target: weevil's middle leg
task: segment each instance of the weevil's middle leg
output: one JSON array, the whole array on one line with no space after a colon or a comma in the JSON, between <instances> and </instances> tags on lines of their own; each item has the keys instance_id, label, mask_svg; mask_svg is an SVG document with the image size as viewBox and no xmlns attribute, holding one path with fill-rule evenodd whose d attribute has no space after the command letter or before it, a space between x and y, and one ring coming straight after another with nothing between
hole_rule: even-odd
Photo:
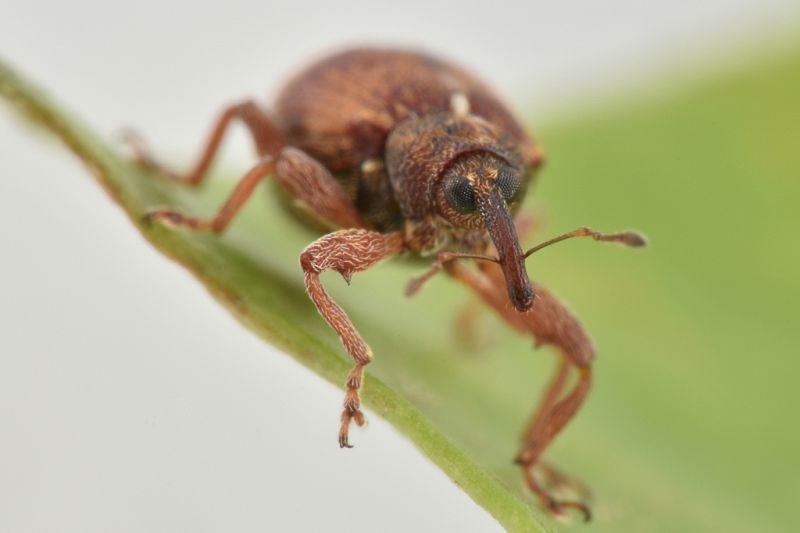
<instances>
[{"instance_id":1,"label":"weevil's middle leg","mask_svg":"<svg viewBox=\"0 0 800 533\"><path fill-rule=\"evenodd\" d=\"M361 337L344 310L330 297L319 279L319 275L326 270L339 272L348 283L354 273L365 270L381 260L401 252L404 246L402 234L398 232L383 234L373 231L358 229L351 229L336 232L322 237L308 246L301 255L300 262L304 272L307 292L321 315L338 335L347 352L356 362L346 381L347 389L341 420L339 439L340 447L352 447L349 443L349 428L352 420L361 427L365 421L361 411L359 391L363 382L364 367L371 362L373 355L371 349Z\"/></svg>"},{"instance_id":2,"label":"weevil's middle leg","mask_svg":"<svg viewBox=\"0 0 800 533\"><path fill-rule=\"evenodd\" d=\"M281 132L266 113L252 100L247 100L227 107L217 119L195 165L187 173L180 173L167 169L156 160L141 138L135 133L131 131L125 131L124 138L134 151L134 158L146 167L160 172L174 181L190 186L197 186L202 183L228 129L233 122L239 120L245 125L252 136L259 156L275 156L284 144Z\"/></svg>"},{"instance_id":3,"label":"weevil's middle leg","mask_svg":"<svg viewBox=\"0 0 800 533\"><path fill-rule=\"evenodd\" d=\"M269 157L258 163L246 173L244 177L240 179L233 191L215 216L209 219L186 216L180 212L170 209L153 209L146 214L146 221L161 220L173 226L183 226L194 230L207 231L218 233L224 230L236 214L244 205L251 195L257 185L265 178L273 173L275 169L275 160Z\"/></svg>"},{"instance_id":4,"label":"weevil's middle leg","mask_svg":"<svg viewBox=\"0 0 800 533\"><path fill-rule=\"evenodd\" d=\"M251 168L239 182L232 193L215 216L209 219L186 216L179 212L171 209L156 209L149 212L146 216L148 220L163 220L169 224L219 233L224 230L250 197L258 184L266 177L273 175L290 195L313 216L331 227L362 227L364 223L355 208L347 197L341 186L325 167L303 152L295 148L287 147L280 150L275 159L268 156Z\"/></svg>"}]
</instances>

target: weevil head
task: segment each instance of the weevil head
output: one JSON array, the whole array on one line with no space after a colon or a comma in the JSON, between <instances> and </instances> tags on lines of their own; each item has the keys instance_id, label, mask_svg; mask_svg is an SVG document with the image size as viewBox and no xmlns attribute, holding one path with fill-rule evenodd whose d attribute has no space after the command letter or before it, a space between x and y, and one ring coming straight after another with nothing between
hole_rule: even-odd
<instances>
[{"instance_id":1,"label":"weevil head","mask_svg":"<svg viewBox=\"0 0 800 533\"><path fill-rule=\"evenodd\" d=\"M421 243L420 249L435 249L435 236L445 228L461 228L486 231L497 249L500 264L506 278L510 300L517 310L526 311L532 307L534 296L511 215L524 194L532 166L523 155L520 138L475 115L461 115L448 112L409 118L395 126L386 141L386 163L395 198L400 206L407 224L407 233Z\"/></svg>"},{"instance_id":2,"label":"weevil head","mask_svg":"<svg viewBox=\"0 0 800 533\"><path fill-rule=\"evenodd\" d=\"M434 187L434 202L439 215L454 226L471 229L486 229L497 250L499 262L505 276L510 300L517 310L526 311L533 305L534 292L526 271L525 261L513 221L512 214L522 195L524 187L520 170L501 157L490 152L478 151L462 155L451 163L441 175Z\"/></svg>"}]
</instances>

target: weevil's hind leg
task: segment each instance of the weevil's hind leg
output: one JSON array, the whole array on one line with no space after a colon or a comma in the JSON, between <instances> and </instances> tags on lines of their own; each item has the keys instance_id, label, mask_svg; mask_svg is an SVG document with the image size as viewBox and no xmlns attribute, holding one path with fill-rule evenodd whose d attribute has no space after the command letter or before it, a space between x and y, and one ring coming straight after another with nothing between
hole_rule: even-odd
<instances>
[{"instance_id":1,"label":"weevil's hind leg","mask_svg":"<svg viewBox=\"0 0 800 533\"><path fill-rule=\"evenodd\" d=\"M527 430L517 461L522 466L528 486L540 499L545 506L555 513L571 508L581 511L587 521L591 516L588 504L578 501L564 501L554 498L537 480L534 473L544 451L552 441L575 415L583 403L591 385L591 373L590 364L594 356L594 350L587 336L575 317L549 291L535 283L536 299L533 308L525 313L519 313L508 304L503 273L495 263L480 262L481 271L477 272L459 263L448 263L447 270L454 278L475 290L482 299L499 313L515 330L532 334L538 344L552 344L562 352L563 359L554 379L543 396L542 403ZM578 381L567 394L563 395L570 369L577 369Z\"/></svg>"},{"instance_id":2,"label":"weevil's hind leg","mask_svg":"<svg viewBox=\"0 0 800 533\"><path fill-rule=\"evenodd\" d=\"M273 174L287 192L312 215L332 227L363 227L363 221L339 184L326 168L315 160L300 150L290 147L281 149L275 159L267 156L254 166L239 182L229 197L215 216L209 219L189 217L170 209L154 209L145 216L149 220L161 220L169 224L218 233L224 230L250 197L258 184L265 178Z\"/></svg>"},{"instance_id":3,"label":"weevil's hind leg","mask_svg":"<svg viewBox=\"0 0 800 533\"><path fill-rule=\"evenodd\" d=\"M491 332L485 327L481 320L482 316L483 306L472 300L463 305L457 314L453 326L455 339L461 348L471 355L478 355L485 351L491 344L493 339L490 338Z\"/></svg>"},{"instance_id":4,"label":"weevil's hind leg","mask_svg":"<svg viewBox=\"0 0 800 533\"><path fill-rule=\"evenodd\" d=\"M322 316L337 334L348 353L356 363L346 380L347 390L341 420L339 439L340 447L352 447L349 443L349 428L352 420L361 427L365 421L361 411L359 391L363 382L364 367L372 361L373 355L371 349L361 337L345 312L328 294L321 283L318 275L327 270L339 272L348 283L354 273L365 270L382 260L398 253L403 249L403 235L398 232L386 234L360 229L351 229L336 232L325 236L310 244L302 253L300 259L301 266L305 274L305 284L309 296Z\"/></svg>"},{"instance_id":5,"label":"weevil's hind leg","mask_svg":"<svg viewBox=\"0 0 800 533\"><path fill-rule=\"evenodd\" d=\"M155 159L141 137L133 131L125 131L123 135L125 140L133 151L134 157L140 164L149 169L158 171L174 181L190 186L197 186L202 183L223 139L224 135L231 124L238 120L246 126L253 138L258 154L262 157L269 155L275 156L283 145L282 135L279 129L264 111L259 108L256 103L250 100L229 106L225 109L214 124L207 140L195 165L186 173L180 173L167 169Z\"/></svg>"}]
</instances>

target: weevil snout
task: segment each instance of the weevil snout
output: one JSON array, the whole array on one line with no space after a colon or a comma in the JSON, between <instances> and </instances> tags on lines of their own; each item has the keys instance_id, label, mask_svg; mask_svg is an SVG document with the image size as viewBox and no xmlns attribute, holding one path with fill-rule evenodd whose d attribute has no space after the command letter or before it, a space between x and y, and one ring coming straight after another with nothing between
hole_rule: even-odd
<instances>
[{"instance_id":1,"label":"weevil snout","mask_svg":"<svg viewBox=\"0 0 800 533\"><path fill-rule=\"evenodd\" d=\"M525 260L511 215L504 201L496 189L491 189L485 193L477 195L479 209L485 225L498 253L498 259L506 280L509 297L511 302L518 311L523 312L529 310L533 304L534 298L534 292L525 268Z\"/></svg>"},{"instance_id":2,"label":"weevil snout","mask_svg":"<svg viewBox=\"0 0 800 533\"><path fill-rule=\"evenodd\" d=\"M525 259L520 246L509 205L515 204L521 188L520 173L501 159L488 153L470 155L455 162L446 172L441 181L437 196L440 214L450 222L459 227L486 230L497 250L499 262L506 279L510 301L519 312L530 310L534 300L534 292L526 271Z\"/></svg>"}]
</instances>

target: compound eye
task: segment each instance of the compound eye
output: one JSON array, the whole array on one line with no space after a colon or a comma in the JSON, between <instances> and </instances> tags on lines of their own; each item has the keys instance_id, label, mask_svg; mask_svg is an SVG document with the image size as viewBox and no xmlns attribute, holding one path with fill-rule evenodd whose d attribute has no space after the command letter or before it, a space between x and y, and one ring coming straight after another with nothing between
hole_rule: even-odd
<instances>
[{"instance_id":1,"label":"compound eye","mask_svg":"<svg viewBox=\"0 0 800 533\"><path fill-rule=\"evenodd\" d=\"M519 192L521 183L519 173L509 166L504 166L499 170L497 180L497 185L503 197L507 202L512 200L517 194Z\"/></svg>"},{"instance_id":2,"label":"compound eye","mask_svg":"<svg viewBox=\"0 0 800 533\"><path fill-rule=\"evenodd\" d=\"M465 177L460 175L449 177L444 186L444 190L447 201L452 208L462 213L470 213L475 211L477 206L476 202L474 189L471 182Z\"/></svg>"}]
</instances>

